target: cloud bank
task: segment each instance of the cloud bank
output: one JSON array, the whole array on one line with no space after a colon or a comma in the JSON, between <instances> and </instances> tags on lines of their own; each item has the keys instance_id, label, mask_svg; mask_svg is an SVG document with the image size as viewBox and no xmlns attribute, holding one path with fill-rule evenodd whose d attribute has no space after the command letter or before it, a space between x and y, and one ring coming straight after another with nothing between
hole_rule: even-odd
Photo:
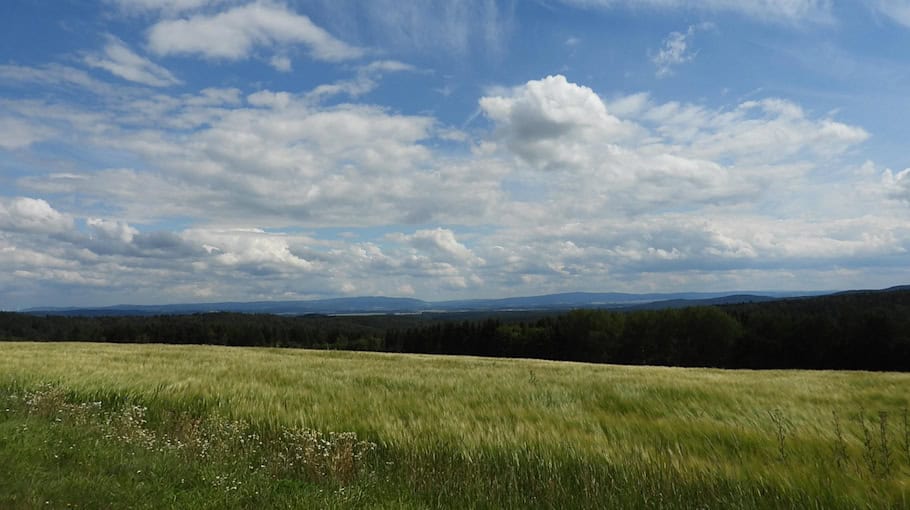
<instances>
[{"instance_id":1,"label":"cloud bank","mask_svg":"<svg viewBox=\"0 0 910 510\"><path fill-rule=\"evenodd\" d=\"M119 95L100 111L50 109L30 100L6 105L39 129L65 129L80 146L125 152L140 163L133 167L85 169L21 177L16 183L27 195L0 200L0 283L10 289L8 301L44 289L83 293L105 302L150 300L298 298L355 293L441 297L535 293L573 289L662 290L692 288L823 287L833 273L845 282L844 261L870 261L893 276L907 271L896 267L910 244L910 228L895 215L857 213L873 202L900 210L908 199L906 171L858 171L849 195L818 176L869 139L863 128L807 112L794 102L773 98L744 101L719 109L696 104L654 101L646 92L605 98L590 88L556 74L508 88L492 89L477 100L490 131L456 137L464 151L437 148L437 142L452 143L452 129L430 115L406 115L368 104L321 104L319 94L264 90L244 95L237 89L207 89L194 94ZM821 201L856 201L856 207L805 205L794 198L809 193ZM384 60L367 66L374 71L407 71L407 64ZM186 227L167 226L182 218L193 218Z\"/></svg>"}]
</instances>

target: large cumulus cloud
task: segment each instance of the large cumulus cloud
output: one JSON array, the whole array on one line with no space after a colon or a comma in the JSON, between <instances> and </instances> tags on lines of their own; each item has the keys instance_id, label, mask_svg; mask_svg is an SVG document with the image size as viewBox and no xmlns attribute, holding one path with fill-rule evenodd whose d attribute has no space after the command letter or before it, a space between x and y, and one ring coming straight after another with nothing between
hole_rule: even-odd
<instances>
[{"instance_id":1,"label":"large cumulus cloud","mask_svg":"<svg viewBox=\"0 0 910 510\"><path fill-rule=\"evenodd\" d=\"M655 104L644 94L614 100L620 113L614 114L594 90L568 82L563 76L551 76L480 99L481 109L496 125L497 143L532 168L553 173L547 180L563 199L562 205L575 216L612 210L640 212L657 208L738 201L755 201L780 179L800 177L869 138L865 130L827 118L811 119L797 104L777 99L744 102L729 110L716 110L674 102Z\"/></svg>"}]
</instances>

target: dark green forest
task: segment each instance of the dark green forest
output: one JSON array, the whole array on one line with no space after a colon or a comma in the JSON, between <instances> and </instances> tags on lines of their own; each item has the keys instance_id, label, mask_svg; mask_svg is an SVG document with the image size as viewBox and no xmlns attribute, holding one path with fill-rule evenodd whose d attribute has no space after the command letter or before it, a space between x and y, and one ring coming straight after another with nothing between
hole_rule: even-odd
<instances>
[{"instance_id":1,"label":"dark green forest","mask_svg":"<svg viewBox=\"0 0 910 510\"><path fill-rule=\"evenodd\" d=\"M656 310L576 310L560 313L444 314L361 316L286 316L228 313L142 317L74 317L0 313L0 340L84 341L290 347L506 357L522 357L604 363L764 369L777 368L885 370L910 371L910 290L846 293L820 297L781 300L759 303Z\"/></svg>"}]
</instances>

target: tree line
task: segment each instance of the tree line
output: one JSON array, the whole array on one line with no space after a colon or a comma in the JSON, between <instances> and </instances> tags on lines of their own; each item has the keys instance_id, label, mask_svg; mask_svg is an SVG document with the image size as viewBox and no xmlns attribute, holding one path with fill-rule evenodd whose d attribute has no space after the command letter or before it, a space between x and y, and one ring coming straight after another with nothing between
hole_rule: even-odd
<instances>
[{"instance_id":1,"label":"tree line","mask_svg":"<svg viewBox=\"0 0 910 510\"><path fill-rule=\"evenodd\" d=\"M85 341L291 347L532 358L603 363L766 369L771 368L910 370L910 291L855 293L747 304L691 307L678 309L623 311L601 309L516 315L450 315L329 317L222 313L144 317L71 317L0 313L0 340Z\"/></svg>"}]
</instances>

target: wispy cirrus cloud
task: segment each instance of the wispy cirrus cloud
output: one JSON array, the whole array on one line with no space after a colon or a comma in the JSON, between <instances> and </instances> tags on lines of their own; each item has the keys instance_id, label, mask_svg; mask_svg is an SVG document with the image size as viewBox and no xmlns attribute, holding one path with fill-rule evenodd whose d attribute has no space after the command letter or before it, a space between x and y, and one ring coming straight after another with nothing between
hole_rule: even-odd
<instances>
[{"instance_id":1,"label":"wispy cirrus cloud","mask_svg":"<svg viewBox=\"0 0 910 510\"><path fill-rule=\"evenodd\" d=\"M831 0L762 0L752 1L730 0L559 0L566 4L583 8L620 8L666 10L685 10L734 13L764 22L789 24L812 23L832 23L834 19Z\"/></svg>"},{"instance_id":2,"label":"wispy cirrus cloud","mask_svg":"<svg viewBox=\"0 0 910 510\"><path fill-rule=\"evenodd\" d=\"M90 76L86 71L71 66L53 63L40 66L29 66L13 64L6 64L0 65L0 84L17 85L39 85L45 87L51 86L56 87L73 87L99 94L114 93L114 88L109 84Z\"/></svg>"},{"instance_id":3,"label":"wispy cirrus cloud","mask_svg":"<svg viewBox=\"0 0 910 510\"><path fill-rule=\"evenodd\" d=\"M165 15L176 15L187 11L191 11L210 6L226 3L231 0L105 0L106 3L114 5L122 12L130 14L159 13Z\"/></svg>"},{"instance_id":4,"label":"wispy cirrus cloud","mask_svg":"<svg viewBox=\"0 0 910 510\"><path fill-rule=\"evenodd\" d=\"M895 22L906 27L910 27L910 3L906 0L875 0L870 3L870 7L876 11L886 16Z\"/></svg>"},{"instance_id":5,"label":"wispy cirrus cloud","mask_svg":"<svg viewBox=\"0 0 910 510\"><path fill-rule=\"evenodd\" d=\"M431 0L416 2L404 2L396 0L374 0L367 2L356 0L320 0L327 19L339 31L359 40L369 41L371 46L406 54L429 54L460 57L477 56L484 58L496 58L506 53L515 23L515 0Z\"/></svg>"},{"instance_id":6,"label":"wispy cirrus cloud","mask_svg":"<svg viewBox=\"0 0 910 510\"><path fill-rule=\"evenodd\" d=\"M657 67L656 74L659 78L668 76L673 73L673 68L680 65L693 60L698 52L691 51L691 42L696 32L714 28L713 23L703 23L696 25L690 25L685 32L671 32L664 40L660 49L651 56L651 62Z\"/></svg>"},{"instance_id":7,"label":"wispy cirrus cloud","mask_svg":"<svg viewBox=\"0 0 910 510\"><path fill-rule=\"evenodd\" d=\"M381 60L357 67L355 78L342 80L334 83L319 85L306 95L317 101L340 94L345 94L351 97L357 97L372 91L378 86L380 78L385 74L404 72L413 72L418 70L412 65L394 60Z\"/></svg>"},{"instance_id":8,"label":"wispy cirrus cloud","mask_svg":"<svg viewBox=\"0 0 910 510\"><path fill-rule=\"evenodd\" d=\"M126 80L154 87L164 87L182 83L170 71L135 53L120 39L111 35L107 35L106 44L101 53L87 53L82 60L89 66L106 70L112 74Z\"/></svg>"}]
</instances>

